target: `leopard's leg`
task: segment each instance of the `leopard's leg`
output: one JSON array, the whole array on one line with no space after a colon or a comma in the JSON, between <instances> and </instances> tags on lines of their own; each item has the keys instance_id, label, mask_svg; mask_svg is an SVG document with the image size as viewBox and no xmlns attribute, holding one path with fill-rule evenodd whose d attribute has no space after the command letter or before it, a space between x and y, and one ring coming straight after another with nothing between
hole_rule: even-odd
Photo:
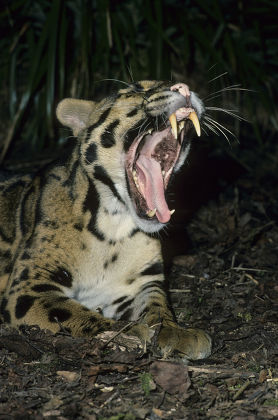
<instances>
[{"instance_id":1,"label":"leopard's leg","mask_svg":"<svg viewBox=\"0 0 278 420\"><path fill-rule=\"evenodd\" d=\"M200 329L185 329L179 326L175 321L167 300L163 285L163 274L151 277L147 283L142 286L135 299L134 306L134 317L148 325L150 329L158 329L157 343L165 357L176 351L184 358L193 360L205 358L209 356L211 352L211 339L207 333Z\"/></svg>"},{"instance_id":2,"label":"leopard's leg","mask_svg":"<svg viewBox=\"0 0 278 420\"><path fill-rule=\"evenodd\" d=\"M1 313L4 321L9 323L15 326L19 326L23 324L36 325L43 329L48 329L54 332L65 330L76 336L93 336L100 332L107 330L116 321L106 318L99 313L89 309L75 300L67 296L65 292L67 280L66 276L55 281L51 277L51 271L42 267L37 271L28 267L21 266L19 270L13 270L17 274L10 278L10 284L2 300Z\"/></svg>"}]
</instances>

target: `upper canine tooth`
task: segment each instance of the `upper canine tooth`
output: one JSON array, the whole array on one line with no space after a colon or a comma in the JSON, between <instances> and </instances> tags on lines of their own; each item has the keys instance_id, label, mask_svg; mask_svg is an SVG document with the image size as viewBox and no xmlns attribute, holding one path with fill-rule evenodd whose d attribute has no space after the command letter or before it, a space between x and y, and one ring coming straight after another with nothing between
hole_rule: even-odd
<instances>
[{"instance_id":1,"label":"upper canine tooth","mask_svg":"<svg viewBox=\"0 0 278 420\"><path fill-rule=\"evenodd\" d=\"M169 118L169 119L172 129L173 134L176 140L178 138L177 121L176 114L174 113L172 113Z\"/></svg>"},{"instance_id":2,"label":"upper canine tooth","mask_svg":"<svg viewBox=\"0 0 278 420\"><path fill-rule=\"evenodd\" d=\"M149 211L145 214L147 214L147 216L151 218L152 217L156 214L156 210L157 210L155 207L154 209Z\"/></svg>"},{"instance_id":3,"label":"upper canine tooth","mask_svg":"<svg viewBox=\"0 0 278 420\"><path fill-rule=\"evenodd\" d=\"M170 211L171 216L175 211L175 209L174 209Z\"/></svg>"},{"instance_id":4,"label":"upper canine tooth","mask_svg":"<svg viewBox=\"0 0 278 420\"><path fill-rule=\"evenodd\" d=\"M201 130L199 120L197 115L195 111L192 111L189 115L189 117L188 117L192 122L196 131L197 135L200 136L201 134Z\"/></svg>"}]
</instances>

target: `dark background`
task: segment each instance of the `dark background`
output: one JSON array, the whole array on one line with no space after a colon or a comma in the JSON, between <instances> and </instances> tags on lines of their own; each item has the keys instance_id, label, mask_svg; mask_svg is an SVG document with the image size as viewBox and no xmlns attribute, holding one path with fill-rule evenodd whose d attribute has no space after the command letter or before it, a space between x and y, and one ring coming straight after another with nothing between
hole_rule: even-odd
<instances>
[{"instance_id":1,"label":"dark background","mask_svg":"<svg viewBox=\"0 0 278 420\"><path fill-rule=\"evenodd\" d=\"M273 141L278 125L276 103L278 80L278 55L277 26L278 3L274 1L224 1L134 0L115 1L77 0L25 0L9 1L1 0L0 21L2 35L0 41L0 64L2 131L2 161L13 156L17 150L26 151L27 157L57 146L57 138L69 135L63 130L58 136L55 109L58 101L67 96L86 98L96 98L120 87L120 83L103 80L112 79L125 81L151 79L185 81L205 99L206 106L215 106L238 110L239 115L250 120L251 124L241 124L232 117L227 123L223 112L211 112L213 118L233 131L239 141L249 136L252 147L260 153ZM223 136L217 140L220 147L226 142ZM240 91L239 86L244 89L250 89L254 92ZM233 136L228 135L230 142L234 143Z\"/></svg>"},{"instance_id":2,"label":"dark background","mask_svg":"<svg viewBox=\"0 0 278 420\"><path fill-rule=\"evenodd\" d=\"M13 169L33 166L35 162L43 162L56 155L71 134L68 129L60 127L55 116L55 108L61 99L68 96L89 99L97 99L122 86L122 82L144 79L160 79L186 82L203 99L212 123L211 128L202 125L202 137L194 141L189 163L190 173L187 166L177 181L178 199L187 193L187 202L194 203L183 211L183 219L204 201L245 171L256 183L277 184L277 168L278 154L277 139L278 115L276 106L278 83L278 54L277 25L278 5L276 1L224 1L134 0L115 1L77 0L29 0L5 1L1 0L0 22L3 35L0 39L1 120L0 155L2 166Z\"/></svg>"}]
</instances>

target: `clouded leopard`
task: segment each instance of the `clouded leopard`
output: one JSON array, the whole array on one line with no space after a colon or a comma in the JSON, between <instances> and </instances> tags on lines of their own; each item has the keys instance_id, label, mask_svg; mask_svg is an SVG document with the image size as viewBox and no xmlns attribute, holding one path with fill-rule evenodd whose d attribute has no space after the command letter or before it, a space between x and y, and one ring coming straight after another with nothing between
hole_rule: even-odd
<instances>
[{"instance_id":1,"label":"clouded leopard","mask_svg":"<svg viewBox=\"0 0 278 420\"><path fill-rule=\"evenodd\" d=\"M57 106L57 116L60 122L71 129L75 137L75 143L70 152L34 175L8 176L5 172L0 179L0 270L1 316L4 321L13 325L36 324L57 333L62 327L76 336L92 336L111 327L115 320L126 320L137 321L130 331L147 341L158 325L157 344L164 355L175 351L190 359L204 358L210 354L211 341L208 335L201 330L190 329L186 330L177 325L167 301L164 286L163 264L160 243L155 234L169 222L172 213L164 197L170 180L183 164L189 151L192 128L200 135L200 121L205 111L202 101L183 83L174 84L155 81L140 81L119 90L115 95L97 102L73 99L63 99Z\"/></svg>"}]
</instances>

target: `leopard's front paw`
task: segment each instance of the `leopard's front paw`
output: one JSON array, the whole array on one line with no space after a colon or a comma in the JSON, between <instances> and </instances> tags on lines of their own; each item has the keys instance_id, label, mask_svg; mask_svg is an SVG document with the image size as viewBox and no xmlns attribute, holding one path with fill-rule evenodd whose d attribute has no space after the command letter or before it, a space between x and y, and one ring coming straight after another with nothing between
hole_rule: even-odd
<instances>
[{"instance_id":1,"label":"leopard's front paw","mask_svg":"<svg viewBox=\"0 0 278 420\"><path fill-rule=\"evenodd\" d=\"M144 346L145 349L148 342L149 343L150 343L152 338L154 335L155 331L149 327L146 323L137 323L132 326L126 331L124 332L128 335L133 335L139 338L141 342Z\"/></svg>"},{"instance_id":2,"label":"leopard's front paw","mask_svg":"<svg viewBox=\"0 0 278 420\"><path fill-rule=\"evenodd\" d=\"M164 357L169 356L172 352L176 351L183 357L187 359L193 360L202 359L208 357L211 353L211 339L209 335L202 330L198 329L184 329L175 324L170 326L162 326L161 330L158 336L158 344Z\"/></svg>"}]
</instances>

